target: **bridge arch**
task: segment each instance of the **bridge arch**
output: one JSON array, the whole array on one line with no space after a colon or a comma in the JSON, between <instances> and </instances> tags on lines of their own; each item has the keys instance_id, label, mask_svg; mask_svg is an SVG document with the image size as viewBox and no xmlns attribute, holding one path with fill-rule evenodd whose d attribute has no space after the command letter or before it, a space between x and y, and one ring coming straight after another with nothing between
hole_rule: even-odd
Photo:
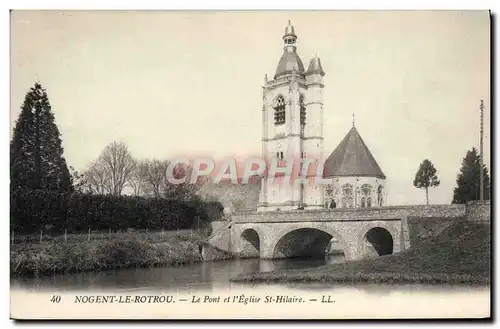
<instances>
[{"instance_id":1,"label":"bridge arch","mask_svg":"<svg viewBox=\"0 0 500 329\"><path fill-rule=\"evenodd\" d=\"M373 248L374 251L380 256L391 254L393 253L394 244L394 240L390 232L386 229L382 227L376 226L378 227L373 227L367 231L364 237L364 242Z\"/></svg>"},{"instance_id":2,"label":"bridge arch","mask_svg":"<svg viewBox=\"0 0 500 329\"><path fill-rule=\"evenodd\" d=\"M312 227L303 227L287 231L287 232L279 237L273 247L272 258L284 258L307 257L324 257L327 248L332 240L335 239L346 257L350 253L345 243L341 236L335 231L327 229Z\"/></svg>"},{"instance_id":3,"label":"bridge arch","mask_svg":"<svg viewBox=\"0 0 500 329\"><path fill-rule=\"evenodd\" d=\"M247 257L260 257L261 239L258 233L255 229L251 228L247 228L242 231L240 238L241 242L241 246L240 251L241 255Z\"/></svg>"},{"instance_id":4,"label":"bridge arch","mask_svg":"<svg viewBox=\"0 0 500 329\"><path fill-rule=\"evenodd\" d=\"M370 222L362 226L358 231L357 237L359 242L356 248L356 252L359 256L360 259L367 258L372 258L396 253L401 251L401 236L402 234L400 221L396 220L380 220Z\"/></svg>"}]
</instances>

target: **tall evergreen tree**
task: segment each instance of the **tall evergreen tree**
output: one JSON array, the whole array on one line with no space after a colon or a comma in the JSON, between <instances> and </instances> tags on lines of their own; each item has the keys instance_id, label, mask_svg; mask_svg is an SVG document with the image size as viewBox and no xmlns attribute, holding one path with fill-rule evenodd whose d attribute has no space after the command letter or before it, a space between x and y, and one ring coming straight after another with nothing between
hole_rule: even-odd
<instances>
[{"instance_id":1,"label":"tall evergreen tree","mask_svg":"<svg viewBox=\"0 0 500 329\"><path fill-rule=\"evenodd\" d=\"M46 91L38 82L29 90L21 107L21 112L15 126L11 142L10 151L11 191L21 188L51 190L56 191L73 191L72 179L63 155L63 149L59 131L55 121Z\"/></svg>"},{"instance_id":2,"label":"tall evergreen tree","mask_svg":"<svg viewBox=\"0 0 500 329\"><path fill-rule=\"evenodd\" d=\"M454 190L453 200L452 203L458 204L462 204L468 201L476 200L480 200L480 157L476 149L472 147L472 150L467 151L466 155L463 159L461 168L456 180L457 186ZM490 196L490 180L487 168L483 163L483 180L484 184L483 189L484 199L489 200Z\"/></svg>"}]
</instances>

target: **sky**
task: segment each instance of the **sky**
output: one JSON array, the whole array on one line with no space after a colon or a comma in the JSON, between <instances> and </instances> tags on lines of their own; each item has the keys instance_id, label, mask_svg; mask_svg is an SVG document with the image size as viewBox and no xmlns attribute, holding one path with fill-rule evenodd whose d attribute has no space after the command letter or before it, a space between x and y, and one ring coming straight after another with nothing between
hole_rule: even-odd
<instances>
[{"instance_id":1,"label":"sky","mask_svg":"<svg viewBox=\"0 0 500 329\"><path fill-rule=\"evenodd\" d=\"M298 35L297 51L305 66L314 55L320 57L324 71L324 157L328 156L351 128L354 112L358 131L387 177L387 204L425 204L425 191L413 187L413 180L420 163L425 159L431 160L437 169L441 184L429 192L430 204L450 204L463 156L473 147L479 148L479 102L484 99L484 161L490 169L490 14L485 11L216 11L12 11L11 16L11 77L10 108L11 126L17 119L26 93L36 80L46 89L62 136L66 161L77 170L84 170L111 141L124 141L134 157L141 158L170 158L179 154L221 156L261 154L261 116L263 75L273 76L283 50L282 36L289 19Z\"/></svg>"}]
</instances>

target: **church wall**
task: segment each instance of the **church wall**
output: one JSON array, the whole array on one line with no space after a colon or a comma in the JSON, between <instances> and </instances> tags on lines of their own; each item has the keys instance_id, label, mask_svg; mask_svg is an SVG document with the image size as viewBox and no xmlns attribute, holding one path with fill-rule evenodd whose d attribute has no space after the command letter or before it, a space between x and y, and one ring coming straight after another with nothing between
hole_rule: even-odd
<instances>
[{"instance_id":1,"label":"church wall","mask_svg":"<svg viewBox=\"0 0 500 329\"><path fill-rule=\"evenodd\" d=\"M306 76L306 80L308 85L322 85L323 83L323 77L321 76L322 75L317 73L315 74L310 74Z\"/></svg>"},{"instance_id":2,"label":"church wall","mask_svg":"<svg viewBox=\"0 0 500 329\"><path fill-rule=\"evenodd\" d=\"M267 122L263 128L263 129L267 129L267 139L273 139L280 134L284 135L288 133L287 128L287 124L279 125L275 125L274 110L275 103L278 96L281 95L285 98L285 103L288 103L288 93L284 92L282 88L267 90L266 92L264 104L266 111L267 118ZM290 115L289 110L289 106L287 106L285 112L285 120L289 121L288 120Z\"/></svg>"},{"instance_id":3,"label":"church wall","mask_svg":"<svg viewBox=\"0 0 500 329\"><path fill-rule=\"evenodd\" d=\"M323 91L322 78L320 74L312 74L305 77L308 85L305 102L306 108L306 122L304 130L303 151L311 156L317 157L321 157L323 152Z\"/></svg>"},{"instance_id":4,"label":"church wall","mask_svg":"<svg viewBox=\"0 0 500 329\"><path fill-rule=\"evenodd\" d=\"M305 102L306 108L306 123L304 131L304 136L307 137L323 137L323 88L319 85L311 85L307 90ZM319 76L317 73L311 76Z\"/></svg>"},{"instance_id":5,"label":"church wall","mask_svg":"<svg viewBox=\"0 0 500 329\"><path fill-rule=\"evenodd\" d=\"M275 184L269 184L268 191L270 203L281 204L283 204L290 200L290 196L292 192L290 185L286 184L281 184L278 182L273 183Z\"/></svg>"},{"instance_id":6,"label":"church wall","mask_svg":"<svg viewBox=\"0 0 500 329\"><path fill-rule=\"evenodd\" d=\"M331 200L334 200L336 208L362 208L364 202L364 207L377 207L386 205L385 190L385 181L379 178L371 177L333 177L333 184L325 187L325 207L331 208ZM382 188L381 198L381 202L380 204L378 189L380 187ZM348 189L343 188L351 185L351 193L348 193ZM371 188L368 190L363 189L363 186Z\"/></svg>"},{"instance_id":7,"label":"church wall","mask_svg":"<svg viewBox=\"0 0 500 329\"><path fill-rule=\"evenodd\" d=\"M313 166L312 162L309 169L309 173L315 175L317 174L317 163L323 159L321 159L323 152L323 139L313 138L315 139L306 139L302 141L303 147L304 157L309 158L313 161L317 161L318 162Z\"/></svg>"},{"instance_id":8,"label":"church wall","mask_svg":"<svg viewBox=\"0 0 500 329\"><path fill-rule=\"evenodd\" d=\"M262 149L263 155L268 161L268 168L270 168L272 162L276 161L282 156L283 160L292 159L300 156L302 143L300 139L300 118L299 95L302 94L306 95L306 90L303 79L298 77L298 82L294 87L298 88L294 92L290 92L291 85L288 83L264 90L263 108L265 112L263 119L263 145ZM273 209L296 209L301 202L301 191L299 186L273 182L272 178L262 182L262 187L260 197L260 205L259 210L266 211ZM285 101L285 123L280 125L275 125L275 105L277 98L281 95Z\"/></svg>"},{"instance_id":9,"label":"church wall","mask_svg":"<svg viewBox=\"0 0 500 329\"><path fill-rule=\"evenodd\" d=\"M321 185L307 183L309 184L304 185L304 197L303 202L305 205L305 209L318 208L323 208L324 204L323 197L323 186Z\"/></svg>"},{"instance_id":10,"label":"church wall","mask_svg":"<svg viewBox=\"0 0 500 329\"><path fill-rule=\"evenodd\" d=\"M305 94L306 118L302 143L303 157L316 161L309 167L308 176L316 176L319 163L323 162L323 87L322 83L323 81L321 74L312 74L306 76L306 82L308 86L307 93ZM323 187L310 180L304 187L303 202L306 209L312 209L323 208L324 203L323 192Z\"/></svg>"}]
</instances>

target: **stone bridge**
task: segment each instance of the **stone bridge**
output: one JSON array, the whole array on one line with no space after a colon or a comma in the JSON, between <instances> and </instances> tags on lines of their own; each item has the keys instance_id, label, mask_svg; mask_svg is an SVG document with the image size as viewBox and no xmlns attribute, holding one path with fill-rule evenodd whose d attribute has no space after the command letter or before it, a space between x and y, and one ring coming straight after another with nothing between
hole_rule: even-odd
<instances>
[{"instance_id":1,"label":"stone bridge","mask_svg":"<svg viewBox=\"0 0 500 329\"><path fill-rule=\"evenodd\" d=\"M408 218L435 218L452 220L456 218L463 218L466 213L466 205L432 205L430 206L405 206L355 209L345 209L303 210L276 212L244 212L233 214L229 222L221 222L220 227L214 229L214 234L209 238L208 242L216 247L239 254L243 257L258 257L267 259L324 255L327 248L332 243L343 252L347 260L353 260L399 252L410 247L410 241L408 225Z\"/></svg>"}]
</instances>

